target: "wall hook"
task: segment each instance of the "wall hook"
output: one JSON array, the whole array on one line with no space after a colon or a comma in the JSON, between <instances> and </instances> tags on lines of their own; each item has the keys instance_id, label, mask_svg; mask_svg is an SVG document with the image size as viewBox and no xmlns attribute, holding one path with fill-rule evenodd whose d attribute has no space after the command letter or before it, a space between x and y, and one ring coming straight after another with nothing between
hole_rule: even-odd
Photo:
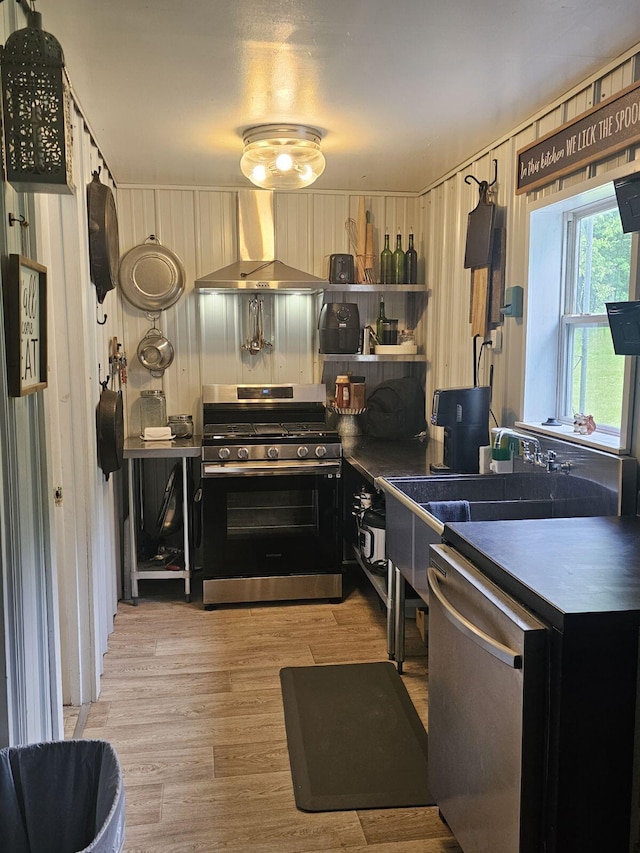
<instances>
[{"instance_id":1,"label":"wall hook","mask_svg":"<svg viewBox=\"0 0 640 853\"><path fill-rule=\"evenodd\" d=\"M108 315L103 311L103 318L102 320L98 318L98 312L99 306L97 302L96 305L96 320L98 325L104 325L108 319Z\"/></svg>"},{"instance_id":2,"label":"wall hook","mask_svg":"<svg viewBox=\"0 0 640 853\"><path fill-rule=\"evenodd\" d=\"M12 228L17 221L23 229L29 227L29 223L26 220L24 215L20 214L17 217L10 213L9 212L8 217L9 224Z\"/></svg>"},{"instance_id":3,"label":"wall hook","mask_svg":"<svg viewBox=\"0 0 640 853\"><path fill-rule=\"evenodd\" d=\"M482 194L483 190L484 185L484 192L486 195L486 190L494 185L497 181L497 159L494 159L493 162L494 169L494 173L493 180L489 183L485 181L479 181L475 176L471 175L467 175L464 179L465 183L469 184L471 180L475 181L478 185Z\"/></svg>"}]
</instances>

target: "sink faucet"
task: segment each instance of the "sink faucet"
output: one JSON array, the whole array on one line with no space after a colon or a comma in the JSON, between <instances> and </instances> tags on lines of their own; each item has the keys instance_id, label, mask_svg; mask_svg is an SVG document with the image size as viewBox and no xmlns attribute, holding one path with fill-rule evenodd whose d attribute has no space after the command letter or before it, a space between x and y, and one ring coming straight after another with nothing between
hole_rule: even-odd
<instances>
[{"instance_id":1,"label":"sink faucet","mask_svg":"<svg viewBox=\"0 0 640 853\"><path fill-rule=\"evenodd\" d=\"M508 437L517 439L522 448L522 457L524 462L543 467L549 472L561 471L568 474L571 467L571 462L560 463L556 461L557 452L549 450L543 453L540 441L537 437L518 432L510 428L500 428L496 434L494 442L494 447L499 449L503 437Z\"/></svg>"},{"instance_id":2,"label":"sink faucet","mask_svg":"<svg viewBox=\"0 0 640 853\"><path fill-rule=\"evenodd\" d=\"M500 428L496 434L494 444L494 448L500 448L503 437L513 438L517 439L522 448L522 456L524 461L533 464L540 464L536 461L542 458L542 453L540 441L536 437L521 433L509 428ZM533 445L533 451L530 449Z\"/></svg>"}]
</instances>

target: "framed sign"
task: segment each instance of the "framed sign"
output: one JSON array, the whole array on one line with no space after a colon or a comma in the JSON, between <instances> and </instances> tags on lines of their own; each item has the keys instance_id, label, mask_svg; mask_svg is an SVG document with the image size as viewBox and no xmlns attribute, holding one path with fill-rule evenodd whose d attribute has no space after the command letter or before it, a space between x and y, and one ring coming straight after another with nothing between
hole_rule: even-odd
<instances>
[{"instance_id":1,"label":"framed sign","mask_svg":"<svg viewBox=\"0 0 640 853\"><path fill-rule=\"evenodd\" d=\"M516 195L544 186L591 163L601 160L640 142L640 80L596 105L589 110L541 138L534 141L517 152Z\"/></svg>"},{"instance_id":2,"label":"framed sign","mask_svg":"<svg viewBox=\"0 0 640 853\"><path fill-rule=\"evenodd\" d=\"M47 271L45 267L23 256L11 254L8 260L5 294L5 317L7 352L7 368L9 392L11 396L23 396L47 388Z\"/></svg>"}]
</instances>

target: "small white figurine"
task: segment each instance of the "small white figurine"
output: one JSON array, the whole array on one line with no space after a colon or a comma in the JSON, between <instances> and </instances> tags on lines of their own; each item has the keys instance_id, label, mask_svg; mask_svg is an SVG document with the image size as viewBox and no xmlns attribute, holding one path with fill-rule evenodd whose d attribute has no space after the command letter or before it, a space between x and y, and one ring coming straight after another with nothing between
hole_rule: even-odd
<instances>
[{"instance_id":1,"label":"small white figurine","mask_svg":"<svg viewBox=\"0 0 640 853\"><path fill-rule=\"evenodd\" d=\"M589 435L596 430L596 425L593 416L580 413L574 414L574 432L583 435Z\"/></svg>"}]
</instances>

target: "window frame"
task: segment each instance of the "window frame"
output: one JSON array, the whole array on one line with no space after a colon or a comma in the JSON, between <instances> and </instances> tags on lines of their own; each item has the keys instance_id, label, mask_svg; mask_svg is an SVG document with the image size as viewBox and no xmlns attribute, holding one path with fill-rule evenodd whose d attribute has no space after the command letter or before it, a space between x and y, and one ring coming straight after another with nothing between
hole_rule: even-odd
<instances>
[{"instance_id":1,"label":"window frame","mask_svg":"<svg viewBox=\"0 0 640 853\"><path fill-rule=\"evenodd\" d=\"M573 425L573 414L571 410L573 359L572 355L576 329L608 328L607 312L595 314L578 311L577 301L580 243L580 224L586 219L601 213L617 210L616 196L612 186L610 195L595 201L575 205L564 213L563 224L565 255L561 279L563 309L559 319L559 329L558 374L556 404L556 416L561 423ZM598 424L598 429L605 433L620 437L622 427L624 403L624 390L620 416L620 428L610 424ZM628 295L632 287L631 274L633 251L633 246L630 246L630 271Z\"/></svg>"},{"instance_id":2,"label":"window frame","mask_svg":"<svg viewBox=\"0 0 640 853\"><path fill-rule=\"evenodd\" d=\"M565 216L568 212L603 202L606 208L615 197L612 181L637 169L636 163L610 168L607 172L549 195L542 194L535 200L528 203L529 224L527 245L528 263L524 323L524 347L521 419L516 423L530 430L610 452L624 454L630 452L632 436L631 429L634 418L640 422L640 395L635 395L637 359L623 356L624 362L623 396L620 434L608 434L599 429L591 436L581 436L573 433L573 423L563 423L559 426L548 426L549 419L556 416L558 401L558 379L561 363L560 317L565 305L564 275L567 262ZM632 237L629 300L638 299L640 294L640 234L634 233Z\"/></svg>"}]
</instances>

